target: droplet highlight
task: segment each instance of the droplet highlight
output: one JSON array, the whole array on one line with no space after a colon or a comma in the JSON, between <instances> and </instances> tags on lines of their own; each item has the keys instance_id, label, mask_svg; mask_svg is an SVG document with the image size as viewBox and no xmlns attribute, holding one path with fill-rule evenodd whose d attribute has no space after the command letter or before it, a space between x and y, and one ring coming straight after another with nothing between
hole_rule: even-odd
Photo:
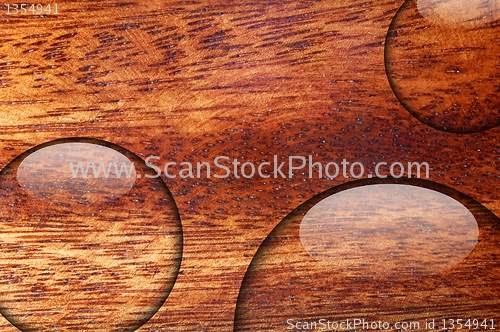
<instances>
[{"instance_id":1,"label":"droplet highlight","mask_svg":"<svg viewBox=\"0 0 500 332\"><path fill-rule=\"evenodd\" d=\"M17 170L17 180L23 189L34 198L48 200L64 197L78 197L82 199L93 201L101 200L107 197L116 199L130 190L136 181L136 170L133 162L121 153L111 148L102 145L90 143L68 142L66 143L50 145L35 151L22 160Z\"/></svg>"},{"instance_id":2,"label":"droplet highlight","mask_svg":"<svg viewBox=\"0 0 500 332\"><path fill-rule=\"evenodd\" d=\"M469 27L473 26L480 27L496 21L500 19L500 0L417 0L417 7L420 14L429 21L434 24L451 26L456 27Z\"/></svg>"},{"instance_id":3,"label":"droplet highlight","mask_svg":"<svg viewBox=\"0 0 500 332\"><path fill-rule=\"evenodd\" d=\"M448 196L432 190L415 186L395 184L378 184L349 189L326 198L309 210L302 220L300 227L300 240L306 251L320 262L327 265L334 265L336 269L349 270L359 270L373 277L380 275L385 277L389 274L396 276L407 273L434 274L453 267L467 257L474 248L478 239L478 226L472 213L462 204Z\"/></svg>"}]
</instances>

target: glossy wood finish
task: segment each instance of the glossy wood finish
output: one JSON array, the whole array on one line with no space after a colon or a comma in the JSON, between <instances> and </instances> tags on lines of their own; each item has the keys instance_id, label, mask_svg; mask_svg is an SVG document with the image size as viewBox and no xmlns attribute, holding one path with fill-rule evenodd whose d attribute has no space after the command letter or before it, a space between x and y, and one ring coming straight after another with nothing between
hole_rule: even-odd
<instances>
[{"instance_id":1,"label":"glossy wood finish","mask_svg":"<svg viewBox=\"0 0 500 332\"><path fill-rule=\"evenodd\" d=\"M105 140L125 148L144 159L151 154L161 156L161 162L209 161L222 154L245 161L272 161L275 154L283 161L290 155L312 156L319 162L348 160L362 162L369 173L374 171L374 162L427 162L431 165L430 180L447 186L466 194L498 215L498 127L472 134L452 134L427 126L408 113L395 96L388 81L384 59L386 34L402 1L362 1L160 2L65 1L60 3L60 16L35 17L1 16L0 60L0 136L1 162L3 167L30 148L55 139L79 136ZM183 227L183 256L178 278L166 302L154 317L142 327L142 331L189 330L232 331L238 293L247 268L262 242L282 219L301 204L321 192L354 179L320 179L298 174L293 178L163 179L174 196ZM15 331L8 321L1 324L2 331ZM6 271L17 271L14 265L2 267ZM464 284L477 282L462 279Z\"/></svg>"}]
</instances>

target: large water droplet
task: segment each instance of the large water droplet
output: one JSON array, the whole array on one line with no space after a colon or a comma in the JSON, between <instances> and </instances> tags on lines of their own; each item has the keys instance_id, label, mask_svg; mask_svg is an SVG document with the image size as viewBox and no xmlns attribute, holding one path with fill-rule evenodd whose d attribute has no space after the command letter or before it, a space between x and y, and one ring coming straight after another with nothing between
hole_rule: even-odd
<instances>
[{"instance_id":1,"label":"large water droplet","mask_svg":"<svg viewBox=\"0 0 500 332\"><path fill-rule=\"evenodd\" d=\"M442 1L424 0L407 0L396 14L389 29L385 46L385 65L390 84L396 96L408 112L424 123L436 129L456 133L469 133L483 131L500 125L500 65L498 56L500 49L499 1L478 1L446 0Z\"/></svg>"},{"instance_id":2,"label":"large water droplet","mask_svg":"<svg viewBox=\"0 0 500 332\"><path fill-rule=\"evenodd\" d=\"M351 326L350 330L370 330L373 322L387 322L390 330L397 331L396 322L418 322L421 326L412 330L429 330L424 323L436 319L436 329L442 329L441 319L476 316L496 320L500 318L498 291L500 287L500 244L500 220L476 201L447 187L427 181L409 181L399 182L362 180L335 188L313 198L299 207L282 220L262 244L253 259L242 283L235 316L235 331L314 330L340 330L348 328L333 324L356 320L368 322L370 327Z\"/></svg>"},{"instance_id":3,"label":"large water droplet","mask_svg":"<svg viewBox=\"0 0 500 332\"><path fill-rule=\"evenodd\" d=\"M0 313L22 331L134 331L152 317L164 303L174 284L180 264L182 245L182 234L179 216L172 196L161 179L144 177L156 175L139 157L115 145L98 140L73 139L54 141L37 147L16 158L0 172L0 196L2 204L0 219ZM107 179L103 176L73 177L69 162L88 164L111 163L133 165L135 170L127 176L110 175Z\"/></svg>"}]
</instances>

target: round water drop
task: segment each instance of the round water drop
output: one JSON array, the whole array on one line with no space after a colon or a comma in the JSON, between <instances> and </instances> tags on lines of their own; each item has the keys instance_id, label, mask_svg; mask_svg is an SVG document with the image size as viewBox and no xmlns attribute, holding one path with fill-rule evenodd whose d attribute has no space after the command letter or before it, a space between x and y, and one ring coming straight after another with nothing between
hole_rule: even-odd
<instances>
[{"instance_id":1,"label":"round water drop","mask_svg":"<svg viewBox=\"0 0 500 332\"><path fill-rule=\"evenodd\" d=\"M392 327L403 320L422 323L419 330L427 330L424 323L474 311L475 315L496 320L500 319L498 291L500 286L500 237L500 220L491 212L474 200L450 188L427 181L362 180L337 187L316 196L298 207L279 223L260 246L251 263L243 280L237 303L235 318L235 331L317 330L335 330L350 329L346 326L325 326L320 323L346 322L356 320L363 322L386 322ZM373 328L359 325L355 327L351 326L350 330L368 330Z\"/></svg>"},{"instance_id":2,"label":"round water drop","mask_svg":"<svg viewBox=\"0 0 500 332\"><path fill-rule=\"evenodd\" d=\"M161 179L139 158L129 151L110 143L89 139L67 139L54 141L33 148L14 160L0 172L0 196L2 204L0 217L0 313L21 331L134 331L150 319L165 302L173 286L180 266L183 241L180 220L173 197ZM80 163L84 170L88 164L98 168L101 163L107 168L95 177L90 165L87 177L77 174L74 168ZM117 174L115 163L125 174Z\"/></svg>"},{"instance_id":3,"label":"round water drop","mask_svg":"<svg viewBox=\"0 0 500 332\"><path fill-rule=\"evenodd\" d=\"M387 34L385 46L385 65L389 82L395 95L408 112L423 123L436 129L454 133L473 133L490 129L500 124L500 68L498 55L500 51L499 37L500 33L500 0L489 1L475 0L470 1L456 0L407 0L395 15Z\"/></svg>"}]
</instances>

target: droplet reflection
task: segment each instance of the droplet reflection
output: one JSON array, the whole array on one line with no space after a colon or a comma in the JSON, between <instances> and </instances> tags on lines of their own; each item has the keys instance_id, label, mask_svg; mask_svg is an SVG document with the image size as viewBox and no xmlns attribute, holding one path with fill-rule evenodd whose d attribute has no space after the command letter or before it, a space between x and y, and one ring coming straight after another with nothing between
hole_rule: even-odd
<instances>
[{"instance_id":1,"label":"droplet reflection","mask_svg":"<svg viewBox=\"0 0 500 332\"><path fill-rule=\"evenodd\" d=\"M328 265L332 264L339 269L360 269L374 275L380 275L408 273L436 273L452 267L464 259L473 250L478 238L478 228L475 218L465 206L448 196L432 190L415 186L392 184L377 184L379 185L364 186L342 191L323 200L310 209L304 217L300 227L300 240L307 252L321 262Z\"/></svg>"}]
</instances>

